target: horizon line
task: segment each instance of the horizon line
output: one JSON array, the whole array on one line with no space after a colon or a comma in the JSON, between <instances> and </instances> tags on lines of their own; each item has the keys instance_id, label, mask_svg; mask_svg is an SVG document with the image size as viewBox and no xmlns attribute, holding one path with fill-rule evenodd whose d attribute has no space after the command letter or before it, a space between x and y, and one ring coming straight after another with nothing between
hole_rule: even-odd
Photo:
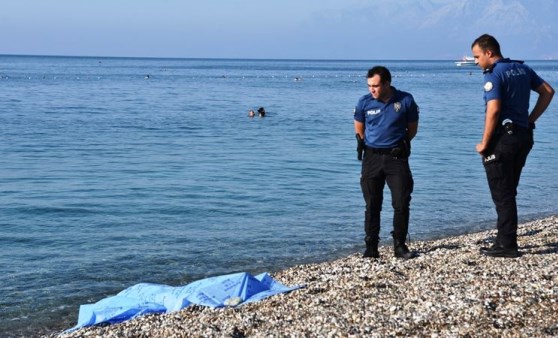
<instances>
[{"instance_id":1,"label":"horizon line","mask_svg":"<svg viewBox=\"0 0 558 338\"><path fill-rule=\"evenodd\" d=\"M282 61L399 61L459 61L462 59L428 59L424 58L412 59L397 59L379 58L375 59L347 58L325 58L321 59L317 58L263 58L241 57L185 57L151 56L130 56L90 55L75 55L53 54L4 54L0 53L0 57L37 57L70 58L96 58L129 59L158 59L181 60L242 60L265 61L281 60ZM556 61L558 59L548 58L546 59L524 59L528 61Z\"/></svg>"},{"instance_id":2,"label":"horizon line","mask_svg":"<svg viewBox=\"0 0 558 338\"><path fill-rule=\"evenodd\" d=\"M62 58L66 57L71 58L71 57L92 58L104 58L127 59L164 59L187 60L245 60L264 61L271 60L294 61L458 61L461 59L395 59L381 58L373 59L351 58L322 58L324 59L316 58L265 58L243 57L179 57L157 56L121 56L99 55L76 55L54 54L14 54L10 53L6 54L0 53L0 56L17 57L58 57Z\"/></svg>"}]
</instances>

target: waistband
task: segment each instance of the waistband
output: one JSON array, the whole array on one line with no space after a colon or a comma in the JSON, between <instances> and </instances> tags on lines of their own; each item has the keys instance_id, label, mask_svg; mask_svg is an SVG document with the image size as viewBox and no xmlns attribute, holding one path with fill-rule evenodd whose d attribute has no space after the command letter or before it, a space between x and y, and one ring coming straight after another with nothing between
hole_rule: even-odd
<instances>
[{"instance_id":1,"label":"waistband","mask_svg":"<svg viewBox=\"0 0 558 338\"><path fill-rule=\"evenodd\" d=\"M392 154L392 152L394 148L375 148L367 146L366 147L366 151L369 152L376 154L380 154L387 155Z\"/></svg>"}]
</instances>

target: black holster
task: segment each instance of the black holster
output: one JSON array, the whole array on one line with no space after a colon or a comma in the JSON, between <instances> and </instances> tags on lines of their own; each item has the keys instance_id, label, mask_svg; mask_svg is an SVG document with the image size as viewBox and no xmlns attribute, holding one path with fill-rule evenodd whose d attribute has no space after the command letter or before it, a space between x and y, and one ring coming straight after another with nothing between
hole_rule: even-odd
<instances>
[{"instance_id":1,"label":"black holster","mask_svg":"<svg viewBox=\"0 0 558 338\"><path fill-rule=\"evenodd\" d=\"M356 134L357 144L357 159L360 161L362 161L365 148L365 143L363 137L362 139L358 133Z\"/></svg>"},{"instance_id":2,"label":"black holster","mask_svg":"<svg viewBox=\"0 0 558 338\"><path fill-rule=\"evenodd\" d=\"M392 157L404 158L409 157L411 153L411 145L410 141L405 138L401 140L398 143L397 147L393 148L391 152Z\"/></svg>"}]
</instances>

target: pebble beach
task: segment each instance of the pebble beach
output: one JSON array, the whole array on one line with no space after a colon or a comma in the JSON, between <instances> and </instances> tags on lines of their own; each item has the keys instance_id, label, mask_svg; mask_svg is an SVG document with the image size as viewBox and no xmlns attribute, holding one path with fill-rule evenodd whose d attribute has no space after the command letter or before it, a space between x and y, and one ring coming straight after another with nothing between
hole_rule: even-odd
<instances>
[{"instance_id":1,"label":"pebble beach","mask_svg":"<svg viewBox=\"0 0 558 338\"><path fill-rule=\"evenodd\" d=\"M271 274L275 279L287 286L304 285L304 287L291 292L270 297L259 302L232 307L214 309L200 306L191 306L174 313L142 316L123 323L85 328L71 333L45 336L50 338L109 337L375 337L549 337L558 336L558 215L520 224L518 242L522 256L514 259L485 257L479 253L479 247L491 245L495 237L495 230L430 241L413 241L408 246L419 255L410 261L394 258L392 247L384 240L379 259L363 258L361 252L330 262L301 265Z\"/></svg>"}]
</instances>

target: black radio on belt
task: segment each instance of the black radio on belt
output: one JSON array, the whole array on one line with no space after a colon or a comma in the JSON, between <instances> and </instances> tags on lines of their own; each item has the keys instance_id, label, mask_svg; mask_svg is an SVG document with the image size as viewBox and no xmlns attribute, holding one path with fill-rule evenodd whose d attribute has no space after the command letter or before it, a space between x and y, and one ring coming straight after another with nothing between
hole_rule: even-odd
<instances>
[{"instance_id":1,"label":"black radio on belt","mask_svg":"<svg viewBox=\"0 0 558 338\"><path fill-rule=\"evenodd\" d=\"M514 128L513 121L509 119L505 119L502 123L503 128L505 133L512 135L514 132Z\"/></svg>"}]
</instances>

